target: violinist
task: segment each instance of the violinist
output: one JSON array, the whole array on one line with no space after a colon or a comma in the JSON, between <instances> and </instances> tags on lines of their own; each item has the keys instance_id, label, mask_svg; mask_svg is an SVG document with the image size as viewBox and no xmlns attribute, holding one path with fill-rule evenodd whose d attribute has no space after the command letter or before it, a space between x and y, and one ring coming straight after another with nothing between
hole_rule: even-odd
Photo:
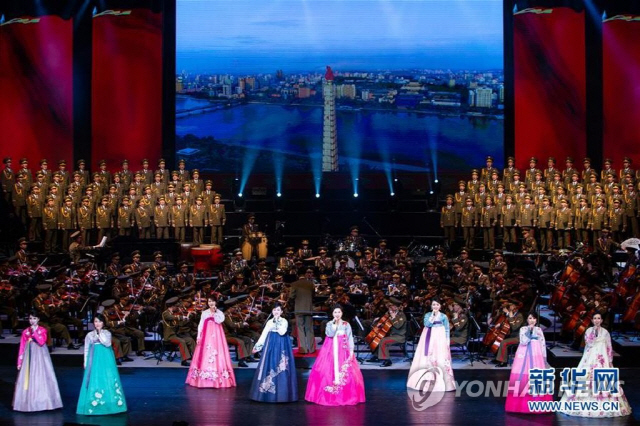
<instances>
[{"instance_id":1,"label":"violinist","mask_svg":"<svg viewBox=\"0 0 640 426\"><path fill-rule=\"evenodd\" d=\"M293 247L287 247L285 250L285 256L280 258L278 268L279 270L285 273L289 273L295 270L295 265L296 259L294 249Z\"/></svg>"},{"instance_id":2,"label":"violinist","mask_svg":"<svg viewBox=\"0 0 640 426\"><path fill-rule=\"evenodd\" d=\"M117 277L121 275L122 265L121 267L120 260L120 255L117 251L111 255L111 262L107 267L107 276L110 277Z\"/></svg>"},{"instance_id":3,"label":"violinist","mask_svg":"<svg viewBox=\"0 0 640 426\"><path fill-rule=\"evenodd\" d=\"M382 239L378 241L378 245L379 246L374 249L374 255L373 253L374 258L380 262L385 262L389 260L391 256L391 251L387 247L387 241L386 239Z\"/></svg>"},{"instance_id":4,"label":"violinist","mask_svg":"<svg viewBox=\"0 0 640 426\"><path fill-rule=\"evenodd\" d=\"M189 265L184 260L178 264L180 271L176 278L176 288L173 289L181 292L184 288L191 287L195 287L195 278L193 274L189 273Z\"/></svg>"},{"instance_id":5,"label":"violinist","mask_svg":"<svg viewBox=\"0 0 640 426\"><path fill-rule=\"evenodd\" d=\"M17 259L19 263L20 266L23 266L27 264L28 256L26 249L27 250L28 243L26 238L23 237L18 240L18 250L14 255Z\"/></svg>"},{"instance_id":6,"label":"violinist","mask_svg":"<svg viewBox=\"0 0 640 426\"><path fill-rule=\"evenodd\" d=\"M235 277L235 281L232 285L231 288L231 292L234 293L246 293L248 289L248 287L246 283L245 282L245 278L243 274L242 273L238 273Z\"/></svg>"},{"instance_id":7,"label":"violinist","mask_svg":"<svg viewBox=\"0 0 640 426\"><path fill-rule=\"evenodd\" d=\"M398 271L394 271L392 275L392 282L387 286L386 291L386 295L390 297L403 297L408 295L408 290L405 284L401 283L401 277Z\"/></svg>"},{"instance_id":8,"label":"violinist","mask_svg":"<svg viewBox=\"0 0 640 426\"><path fill-rule=\"evenodd\" d=\"M331 293L331 289L329 285L328 284L328 279L327 275L323 274L319 276L320 280L315 286L315 296L323 296L325 297L330 295Z\"/></svg>"},{"instance_id":9,"label":"violinist","mask_svg":"<svg viewBox=\"0 0 640 426\"><path fill-rule=\"evenodd\" d=\"M248 328L248 323L242 319L241 315L236 307L232 307L225 312L225 318L223 324L224 331L227 342L231 345L236 346L237 357L238 361L238 367L248 367L247 362L255 362L255 359L251 356L254 344L254 342L250 337L239 334L240 331Z\"/></svg>"},{"instance_id":10,"label":"violinist","mask_svg":"<svg viewBox=\"0 0 640 426\"><path fill-rule=\"evenodd\" d=\"M490 261L489 268L489 275L493 276L495 271L500 271L504 277L508 272L508 267L506 262L504 260L503 254L501 250L495 250L493 259Z\"/></svg>"},{"instance_id":11,"label":"violinist","mask_svg":"<svg viewBox=\"0 0 640 426\"><path fill-rule=\"evenodd\" d=\"M140 271L142 267L140 262L141 258L141 255L139 250L135 250L131 253L132 262L128 265L133 273L139 272Z\"/></svg>"},{"instance_id":12,"label":"violinist","mask_svg":"<svg viewBox=\"0 0 640 426\"><path fill-rule=\"evenodd\" d=\"M33 307L39 314L41 321L39 324L46 329L48 338L47 345L52 348L52 337L57 337L64 340L69 350L77 349L80 347L72 343L68 328L62 323L59 317L56 317L56 311L57 303L51 297L51 286L48 284L41 284L36 287L39 293L34 299L32 303Z\"/></svg>"},{"instance_id":13,"label":"violinist","mask_svg":"<svg viewBox=\"0 0 640 426\"><path fill-rule=\"evenodd\" d=\"M236 274L239 272L243 272L248 268L248 264L247 262L243 257L242 252L239 248L234 251L234 257L231 261L231 270Z\"/></svg>"},{"instance_id":14,"label":"violinist","mask_svg":"<svg viewBox=\"0 0 640 426\"><path fill-rule=\"evenodd\" d=\"M105 322L104 327L111 332L112 341L112 345L116 359L116 364L120 365L124 362L132 362L133 360L128 356L131 351L131 339L127 336L121 333L121 327L118 313L115 307L115 300L109 299L102 302L102 306L106 309L104 310Z\"/></svg>"},{"instance_id":15,"label":"violinist","mask_svg":"<svg viewBox=\"0 0 640 426\"><path fill-rule=\"evenodd\" d=\"M510 326L510 330L509 335L504 338L501 343L497 352L495 362L497 362L496 367L506 367L507 365L508 348L513 345L519 345L519 332L520 328L524 322L524 316L518 309L518 305L516 301L511 301L502 309Z\"/></svg>"},{"instance_id":16,"label":"violinist","mask_svg":"<svg viewBox=\"0 0 640 426\"><path fill-rule=\"evenodd\" d=\"M462 302L456 301L453 303L451 325L451 335L450 344L453 345L457 344L460 345L466 345L468 333L469 328L468 317L464 309L466 305Z\"/></svg>"},{"instance_id":17,"label":"violinist","mask_svg":"<svg viewBox=\"0 0 640 426\"><path fill-rule=\"evenodd\" d=\"M167 308L165 310L162 314L163 332L163 339L178 346L181 354L181 366L190 366L189 362L192 358L192 354L195 348L195 340L187 334L181 334L178 330L180 325L183 321L188 320L188 317L180 313L177 296L167 300L166 303Z\"/></svg>"},{"instance_id":18,"label":"violinist","mask_svg":"<svg viewBox=\"0 0 640 426\"><path fill-rule=\"evenodd\" d=\"M159 272L162 267L167 263L163 261L163 255L161 251L157 251L153 254L154 258L154 262L152 266L152 271L154 276L158 275Z\"/></svg>"},{"instance_id":19,"label":"violinist","mask_svg":"<svg viewBox=\"0 0 640 426\"><path fill-rule=\"evenodd\" d=\"M145 334L137 325L139 314L138 310L134 310L133 301L129 295L123 294L120 298L118 303L114 307L117 319L117 321L113 326L113 333L119 334L129 337L137 343L137 350L136 355L141 356L145 356Z\"/></svg>"}]
</instances>

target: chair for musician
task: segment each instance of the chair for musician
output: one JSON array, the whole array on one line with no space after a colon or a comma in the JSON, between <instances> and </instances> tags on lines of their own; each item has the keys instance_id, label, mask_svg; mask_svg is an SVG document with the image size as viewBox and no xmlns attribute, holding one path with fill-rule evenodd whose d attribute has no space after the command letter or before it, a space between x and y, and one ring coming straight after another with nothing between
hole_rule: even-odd
<instances>
[{"instance_id":1,"label":"chair for musician","mask_svg":"<svg viewBox=\"0 0 640 426\"><path fill-rule=\"evenodd\" d=\"M468 360L473 367L473 360L485 363L479 356L478 346L483 340L479 338L481 329L474 316L469 312L468 319L469 317L468 326L469 328L466 340L464 344L454 343L450 346L452 357L454 353L461 353L465 356L460 360ZM470 347L470 342L475 342L476 346L476 352L472 351Z\"/></svg>"},{"instance_id":2,"label":"chair for musician","mask_svg":"<svg viewBox=\"0 0 640 426\"><path fill-rule=\"evenodd\" d=\"M153 354L145 358L146 359L156 358L157 362L156 366L162 361L165 356L170 363L174 360L179 352L179 346L169 341L166 341L163 337L163 330L164 326L161 320L157 326L155 332L158 337Z\"/></svg>"}]
</instances>

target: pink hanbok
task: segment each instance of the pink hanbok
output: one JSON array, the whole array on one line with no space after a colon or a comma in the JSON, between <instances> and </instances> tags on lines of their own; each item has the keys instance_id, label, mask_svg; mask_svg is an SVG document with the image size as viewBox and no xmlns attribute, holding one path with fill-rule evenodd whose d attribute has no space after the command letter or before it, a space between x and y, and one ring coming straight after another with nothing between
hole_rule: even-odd
<instances>
[{"instance_id":1,"label":"pink hanbok","mask_svg":"<svg viewBox=\"0 0 640 426\"><path fill-rule=\"evenodd\" d=\"M47 340L47 330L39 325L34 331L31 327L26 328L22 333L17 364L20 369L16 383L13 400L13 409L17 411L31 412L57 409L63 407L56 377L49 352L46 344Z\"/></svg>"},{"instance_id":2,"label":"pink hanbok","mask_svg":"<svg viewBox=\"0 0 640 426\"><path fill-rule=\"evenodd\" d=\"M546 346L544 334L540 327L533 327L533 331L529 333L529 327L525 326L520 328L519 336L520 342L514 358L511 371L508 391L505 408L506 412L529 413L544 413L529 410L528 401L553 401L553 395L544 395L534 396L530 394L529 383L529 369L546 369Z\"/></svg>"},{"instance_id":3,"label":"pink hanbok","mask_svg":"<svg viewBox=\"0 0 640 426\"><path fill-rule=\"evenodd\" d=\"M356 359L352 355L354 348L354 343L351 326L348 322L342 321L340 325L335 325L333 320L326 325L326 337L311 371L307 385L305 396L305 400L322 405L333 406L354 405L365 402L364 380Z\"/></svg>"},{"instance_id":4,"label":"pink hanbok","mask_svg":"<svg viewBox=\"0 0 640 426\"><path fill-rule=\"evenodd\" d=\"M224 314L219 310L213 313L208 309L202 312L198 328L198 343L195 349L186 381L189 385L200 388L220 388L235 387L236 383L227 343L222 325L224 321Z\"/></svg>"}]
</instances>

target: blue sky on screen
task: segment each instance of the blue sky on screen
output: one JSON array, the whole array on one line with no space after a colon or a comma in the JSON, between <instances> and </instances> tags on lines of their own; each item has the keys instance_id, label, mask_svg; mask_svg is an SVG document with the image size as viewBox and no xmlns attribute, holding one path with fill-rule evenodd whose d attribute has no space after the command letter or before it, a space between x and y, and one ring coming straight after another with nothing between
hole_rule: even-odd
<instances>
[{"instance_id":1,"label":"blue sky on screen","mask_svg":"<svg viewBox=\"0 0 640 426\"><path fill-rule=\"evenodd\" d=\"M274 72L277 68L292 72L322 71L327 64L342 70L375 70L416 68L485 70L503 68L502 0L212 0L177 0L177 70L194 72L237 73Z\"/></svg>"}]
</instances>

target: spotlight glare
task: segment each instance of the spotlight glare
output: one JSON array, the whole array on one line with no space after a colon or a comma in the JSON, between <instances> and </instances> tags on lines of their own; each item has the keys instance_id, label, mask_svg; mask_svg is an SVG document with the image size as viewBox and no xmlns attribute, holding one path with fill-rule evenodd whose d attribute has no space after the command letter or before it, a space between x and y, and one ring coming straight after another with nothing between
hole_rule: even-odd
<instances>
[{"instance_id":1,"label":"spotlight glare","mask_svg":"<svg viewBox=\"0 0 640 426\"><path fill-rule=\"evenodd\" d=\"M320 194L318 193L316 193L315 196L316 198L320 198Z\"/></svg>"},{"instance_id":2,"label":"spotlight glare","mask_svg":"<svg viewBox=\"0 0 640 426\"><path fill-rule=\"evenodd\" d=\"M283 195L279 192L275 195L277 195L277 197L281 197Z\"/></svg>"},{"instance_id":3,"label":"spotlight glare","mask_svg":"<svg viewBox=\"0 0 640 426\"><path fill-rule=\"evenodd\" d=\"M432 191L431 189L430 194L433 195L434 193L433 189Z\"/></svg>"},{"instance_id":4,"label":"spotlight glare","mask_svg":"<svg viewBox=\"0 0 640 426\"><path fill-rule=\"evenodd\" d=\"M399 180L396 178L394 178L394 182L397 182Z\"/></svg>"},{"instance_id":5,"label":"spotlight glare","mask_svg":"<svg viewBox=\"0 0 640 426\"><path fill-rule=\"evenodd\" d=\"M358 193L354 193L353 195L355 199L356 198L358 197Z\"/></svg>"},{"instance_id":6,"label":"spotlight glare","mask_svg":"<svg viewBox=\"0 0 640 426\"><path fill-rule=\"evenodd\" d=\"M238 197L242 197L243 195L241 191L239 194L238 192Z\"/></svg>"},{"instance_id":7,"label":"spotlight glare","mask_svg":"<svg viewBox=\"0 0 640 426\"><path fill-rule=\"evenodd\" d=\"M396 193L392 192L391 191L390 196L394 197L392 196L395 196L395 194Z\"/></svg>"},{"instance_id":8,"label":"spotlight glare","mask_svg":"<svg viewBox=\"0 0 640 426\"><path fill-rule=\"evenodd\" d=\"M434 182L437 183L438 183L438 179L435 179Z\"/></svg>"}]
</instances>

